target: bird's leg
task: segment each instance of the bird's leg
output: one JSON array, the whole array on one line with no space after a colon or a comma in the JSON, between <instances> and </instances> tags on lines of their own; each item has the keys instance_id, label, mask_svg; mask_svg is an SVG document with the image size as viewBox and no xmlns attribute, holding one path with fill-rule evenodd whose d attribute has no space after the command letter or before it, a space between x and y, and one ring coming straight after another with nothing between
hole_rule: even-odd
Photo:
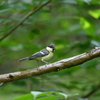
<instances>
[{"instance_id":1,"label":"bird's leg","mask_svg":"<svg viewBox=\"0 0 100 100\"><path fill-rule=\"evenodd\" d=\"M49 64L49 63L45 61L42 59L43 62L47 64Z\"/></svg>"},{"instance_id":2,"label":"bird's leg","mask_svg":"<svg viewBox=\"0 0 100 100\"><path fill-rule=\"evenodd\" d=\"M50 64L42 59L43 62L47 64L46 65Z\"/></svg>"},{"instance_id":3,"label":"bird's leg","mask_svg":"<svg viewBox=\"0 0 100 100\"><path fill-rule=\"evenodd\" d=\"M39 66L39 62L40 61L36 60L38 64L38 68Z\"/></svg>"}]
</instances>

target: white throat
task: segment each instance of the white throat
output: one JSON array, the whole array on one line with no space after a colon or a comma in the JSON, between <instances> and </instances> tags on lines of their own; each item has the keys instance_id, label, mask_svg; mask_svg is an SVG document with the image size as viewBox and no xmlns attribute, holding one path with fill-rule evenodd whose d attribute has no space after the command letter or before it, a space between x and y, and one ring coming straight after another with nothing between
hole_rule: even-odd
<instances>
[{"instance_id":1,"label":"white throat","mask_svg":"<svg viewBox=\"0 0 100 100\"><path fill-rule=\"evenodd\" d=\"M45 48L50 52L54 51L51 49L53 48L48 47Z\"/></svg>"}]
</instances>

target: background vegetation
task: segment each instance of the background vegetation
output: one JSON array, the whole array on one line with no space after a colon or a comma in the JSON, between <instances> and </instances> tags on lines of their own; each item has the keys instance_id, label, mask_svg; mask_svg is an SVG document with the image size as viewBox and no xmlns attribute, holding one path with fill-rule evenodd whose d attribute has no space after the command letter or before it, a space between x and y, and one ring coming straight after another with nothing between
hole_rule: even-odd
<instances>
[{"instance_id":1,"label":"background vegetation","mask_svg":"<svg viewBox=\"0 0 100 100\"><path fill-rule=\"evenodd\" d=\"M18 71L30 69L37 67L37 65L36 61L24 61L20 63L19 64L18 60L23 57L29 56L34 53L48 45L48 44L53 43L56 45L56 50L55 55L51 61L49 62L53 62L79 54L87 51L90 50L96 46L100 46L100 0L52 0L52 2L51 2L36 13L31 16L22 24L10 35L2 41L0 43L0 74L3 74ZM67 94L74 94L79 93L77 94L81 97L85 96L90 100L100 100L100 62L99 58L92 60L80 65L69 69L65 69L58 72L54 72L47 74L39 76L12 82L6 84L1 87L0 88L0 99L3 100L12 100L15 98L24 94L30 93L30 91L56 91L61 92ZM39 6L43 4L47 0L1 0L0 3L0 37L4 36L7 32L11 29L29 13L31 9L35 8L37 5ZM42 66L45 63L41 63Z\"/></svg>"}]
</instances>

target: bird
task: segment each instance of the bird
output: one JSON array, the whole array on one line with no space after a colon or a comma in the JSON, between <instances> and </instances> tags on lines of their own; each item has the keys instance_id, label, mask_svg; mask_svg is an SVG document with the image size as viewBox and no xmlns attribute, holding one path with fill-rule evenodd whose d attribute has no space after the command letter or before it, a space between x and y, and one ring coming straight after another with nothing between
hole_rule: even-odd
<instances>
[{"instance_id":1,"label":"bird","mask_svg":"<svg viewBox=\"0 0 100 100\"><path fill-rule=\"evenodd\" d=\"M55 45L54 44L50 44L44 49L40 50L40 51L35 53L28 57L23 58L18 61L19 62L26 60L36 60L37 62L40 61L45 62L43 63L49 64L47 61L51 59L53 57L55 50Z\"/></svg>"}]
</instances>

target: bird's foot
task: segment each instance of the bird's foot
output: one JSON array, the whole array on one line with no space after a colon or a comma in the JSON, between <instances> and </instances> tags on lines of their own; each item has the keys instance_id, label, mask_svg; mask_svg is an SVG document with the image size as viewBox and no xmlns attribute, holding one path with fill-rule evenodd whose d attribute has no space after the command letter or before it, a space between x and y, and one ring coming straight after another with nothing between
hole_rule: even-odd
<instances>
[{"instance_id":1,"label":"bird's foot","mask_svg":"<svg viewBox=\"0 0 100 100\"><path fill-rule=\"evenodd\" d=\"M46 62L45 67L50 64L51 63L47 63Z\"/></svg>"}]
</instances>

